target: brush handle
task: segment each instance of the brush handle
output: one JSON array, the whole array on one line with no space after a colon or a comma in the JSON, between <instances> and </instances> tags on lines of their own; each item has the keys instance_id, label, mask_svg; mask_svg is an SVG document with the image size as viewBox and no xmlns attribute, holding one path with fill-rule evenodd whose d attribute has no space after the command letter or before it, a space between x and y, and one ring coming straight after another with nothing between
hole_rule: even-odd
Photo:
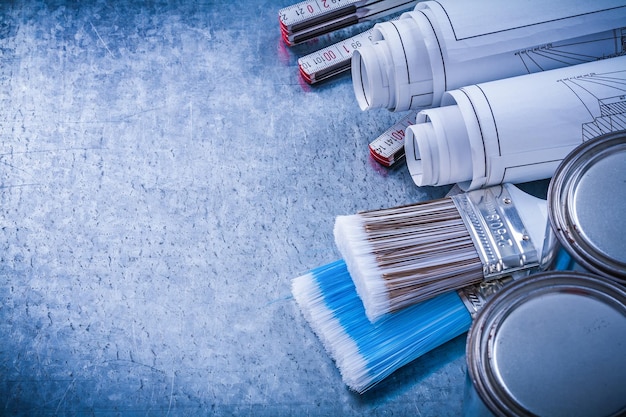
<instances>
[{"instance_id":1,"label":"brush handle","mask_svg":"<svg viewBox=\"0 0 626 417\"><path fill-rule=\"evenodd\" d=\"M489 281L485 281L478 284L463 288L457 291L460 297L473 319L478 312L479 312L489 299L491 299L500 289L513 280L512 276L500 279L497 279Z\"/></svg>"},{"instance_id":2,"label":"brush handle","mask_svg":"<svg viewBox=\"0 0 626 417\"><path fill-rule=\"evenodd\" d=\"M483 265L483 274L486 280L519 273L525 275L539 267L540 253L543 246L543 236L533 236L529 233L529 226L534 226L530 229L545 232L547 221L547 215L545 208L541 212L541 207L545 205L545 200L538 199L522 192L510 184L454 195L450 197L457 208L473 242ZM527 199L535 203L528 205ZM533 224L527 225L531 218ZM522 209L530 212L524 214ZM539 228L535 227L535 223L539 224Z\"/></svg>"},{"instance_id":3,"label":"brush handle","mask_svg":"<svg viewBox=\"0 0 626 417\"><path fill-rule=\"evenodd\" d=\"M473 318L494 295L503 287L515 279L510 276L498 279L482 282L478 284L462 288L456 291L470 314ZM573 270L576 266L571 257L568 253L561 249L558 253L554 262L553 270Z\"/></svg>"}]
</instances>

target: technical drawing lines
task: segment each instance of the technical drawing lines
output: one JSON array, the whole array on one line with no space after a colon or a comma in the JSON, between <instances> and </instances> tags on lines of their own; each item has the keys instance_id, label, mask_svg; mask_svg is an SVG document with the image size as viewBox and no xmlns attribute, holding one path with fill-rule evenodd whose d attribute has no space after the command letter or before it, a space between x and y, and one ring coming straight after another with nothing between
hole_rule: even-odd
<instances>
[{"instance_id":1,"label":"technical drawing lines","mask_svg":"<svg viewBox=\"0 0 626 417\"><path fill-rule=\"evenodd\" d=\"M626 129L626 70L600 74L591 74L559 80L571 90L582 103L590 114L592 120L582 124L582 131L583 141L589 140L602 134Z\"/></svg>"},{"instance_id":2,"label":"technical drawing lines","mask_svg":"<svg viewBox=\"0 0 626 417\"><path fill-rule=\"evenodd\" d=\"M516 52L517 55L528 73L543 71L566 65L567 66L590 62L609 57L621 55L626 53L626 28L619 29L605 32L561 42L552 43ZM609 50L613 52L609 56L605 53ZM597 51L602 51L601 55Z\"/></svg>"}]
</instances>

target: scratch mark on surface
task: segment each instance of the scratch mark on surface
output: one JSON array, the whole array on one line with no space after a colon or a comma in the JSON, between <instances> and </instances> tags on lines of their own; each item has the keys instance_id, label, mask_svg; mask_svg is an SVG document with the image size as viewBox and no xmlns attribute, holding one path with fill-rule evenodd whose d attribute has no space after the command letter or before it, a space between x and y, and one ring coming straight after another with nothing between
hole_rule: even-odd
<instances>
[{"instance_id":1,"label":"scratch mark on surface","mask_svg":"<svg viewBox=\"0 0 626 417\"><path fill-rule=\"evenodd\" d=\"M105 48L112 58L113 57L114 57L112 53L108 47L106 43L102 38L97 30L91 21L89 23L96 34L98 38L102 43Z\"/></svg>"},{"instance_id":2,"label":"scratch mark on surface","mask_svg":"<svg viewBox=\"0 0 626 417\"><path fill-rule=\"evenodd\" d=\"M190 101L190 140L193 141L193 101Z\"/></svg>"},{"instance_id":3,"label":"scratch mark on surface","mask_svg":"<svg viewBox=\"0 0 626 417\"><path fill-rule=\"evenodd\" d=\"M45 153L67 152L76 151L101 150L105 150L107 148L97 147L69 147L65 148L43 149L37 150L17 151L13 151L5 153L0 153L0 158L9 155L13 156L13 155ZM3 161L3 163L13 168L20 169L9 164Z\"/></svg>"},{"instance_id":4,"label":"scratch mark on surface","mask_svg":"<svg viewBox=\"0 0 626 417\"><path fill-rule=\"evenodd\" d=\"M105 360L100 363L104 365L111 363L112 364L120 364L124 365L135 366L135 365L147 368L156 373L165 374L165 371L150 365L135 361L128 360L124 359L121 359L117 358L119 359Z\"/></svg>"},{"instance_id":5,"label":"scratch mark on surface","mask_svg":"<svg viewBox=\"0 0 626 417\"><path fill-rule=\"evenodd\" d=\"M59 410L67 395L67 394L76 381L76 378L74 378L69 384L59 402L56 409L54 414L57 415L58 415Z\"/></svg>"},{"instance_id":6,"label":"scratch mark on surface","mask_svg":"<svg viewBox=\"0 0 626 417\"><path fill-rule=\"evenodd\" d=\"M290 300L294 298L292 295L288 295L277 299L275 299L265 304L264 307L267 307L276 303Z\"/></svg>"},{"instance_id":7,"label":"scratch mark on surface","mask_svg":"<svg viewBox=\"0 0 626 417\"><path fill-rule=\"evenodd\" d=\"M133 347L135 352L138 352L137 339L135 331L135 329L134 320L131 324L132 340ZM131 353L132 355L132 352Z\"/></svg>"},{"instance_id":8,"label":"scratch mark on surface","mask_svg":"<svg viewBox=\"0 0 626 417\"><path fill-rule=\"evenodd\" d=\"M25 183L23 184L16 184L4 185L0 185L0 189L9 189L25 187L33 187L42 186L45 184L41 183Z\"/></svg>"},{"instance_id":9,"label":"scratch mark on surface","mask_svg":"<svg viewBox=\"0 0 626 417\"><path fill-rule=\"evenodd\" d=\"M168 411L166 415L169 416L170 414L172 403L173 398L174 382L175 376L173 373L172 377L171 388L170 392L169 401Z\"/></svg>"},{"instance_id":10,"label":"scratch mark on surface","mask_svg":"<svg viewBox=\"0 0 626 417\"><path fill-rule=\"evenodd\" d=\"M28 173L26 170L11 164L7 162L3 161L0 160L0 163L8 167L28 174ZM1 159L1 155L0 157Z\"/></svg>"}]
</instances>

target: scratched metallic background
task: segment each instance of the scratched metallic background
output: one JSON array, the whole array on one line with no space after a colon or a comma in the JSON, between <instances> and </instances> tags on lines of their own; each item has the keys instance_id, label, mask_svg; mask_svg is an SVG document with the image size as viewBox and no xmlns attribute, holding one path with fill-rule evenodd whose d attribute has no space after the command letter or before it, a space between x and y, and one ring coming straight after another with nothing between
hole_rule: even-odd
<instances>
[{"instance_id":1,"label":"scratched metallic background","mask_svg":"<svg viewBox=\"0 0 626 417\"><path fill-rule=\"evenodd\" d=\"M299 80L296 58L334 40L327 37L317 44L288 49L280 40L276 11L295 2L287 0L248 2L159 1L1 2L0 14L0 415L300 415L382 415L455 416L461 412L464 380L464 337L460 337L411 364L363 397L350 392L290 296L291 278L338 258L331 233L335 215L441 197L447 188L415 188L404 166L387 171L368 158L367 144L401 117L387 111L360 112L347 75L313 88Z\"/></svg>"}]
</instances>

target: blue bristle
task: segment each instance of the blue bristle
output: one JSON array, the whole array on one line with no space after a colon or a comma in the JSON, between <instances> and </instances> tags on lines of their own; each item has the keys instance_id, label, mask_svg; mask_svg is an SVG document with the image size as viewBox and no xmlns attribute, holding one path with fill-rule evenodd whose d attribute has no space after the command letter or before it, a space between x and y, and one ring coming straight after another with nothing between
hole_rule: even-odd
<instances>
[{"instance_id":1,"label":"blue bristle","mask_svg":"<svg viewBox=\"0 0 626 417\"><path fill-rule=\"evenodd\" d=\"M342 355L343 350L338 344L344 343L347 336L356 346L358 353L348 350L349 354L358 354L360 358L334 357L336 362L348 386L358 392L365 392L401 367L468 330L471 324L471 317L456 291L450 292L389 315L374 324L367 319L363 305L358 295L344 262L341 260L312 270L308 276L313 279L328 313L339 325L341 333L343 337L339 337L334 334L319 334L321 332L331 332L321 323L310 323L324 343L331 354ZM325 314L320 320L328 320ZM309 315L309 320L318 320Z\"/></svg>"},{"instance_id":2,"label":"blue bristle","mask_svg":"<svg viewBox=\"0 0 626 417\"><path fill-rule=\"evenodd\" d=\"M574 261L568 253L561 247L558 252L554 267L555 270L572 270L574 267Z\"/></svg>"},{"instance_id":3,"label":"blue bristle","mask_svg":"<svg viewBox=\"0 0 626 417\"><path fill-rule=\"evenodd\" d=\"M373 325L369 320L344 261L340 260L314 269L304 276L294 279L294 295L308 321L335 361L346 384L355 391L362 393L373 387L401 367L470 329L472 318L455 290L388 315ZM571 269L574 260L564 251L559 251L555 268L562 270Z\"/></svg>"}]
</instances>

